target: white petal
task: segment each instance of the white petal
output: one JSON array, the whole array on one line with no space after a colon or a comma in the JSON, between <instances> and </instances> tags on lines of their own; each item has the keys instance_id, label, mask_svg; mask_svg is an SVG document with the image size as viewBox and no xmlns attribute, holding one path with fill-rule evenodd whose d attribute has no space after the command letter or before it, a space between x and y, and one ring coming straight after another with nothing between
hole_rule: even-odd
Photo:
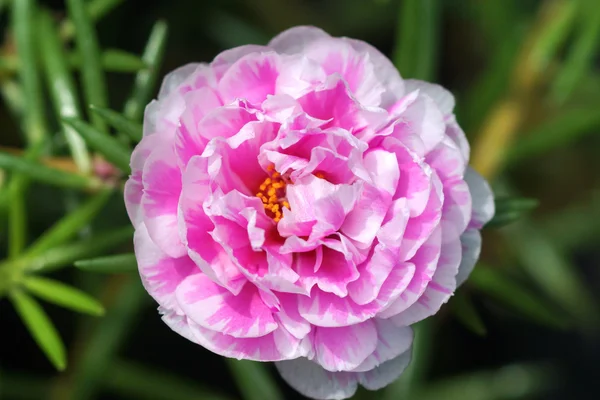
<instances>
[{"instance_id":1,"label":"white petal","mask_svg":"<svg viewBox=\"0 0 600 400\"><path fill-rule=\"evenodd\" d=\"M307 397L320 400L340 400L350 398L356 392L357 386L356 373L340 372L329 372L325 370L317 364L305 358L299 358L294 360L284 361L275 363L276 367L284 380L294 389Z\"/></svg>"}]
</instances>

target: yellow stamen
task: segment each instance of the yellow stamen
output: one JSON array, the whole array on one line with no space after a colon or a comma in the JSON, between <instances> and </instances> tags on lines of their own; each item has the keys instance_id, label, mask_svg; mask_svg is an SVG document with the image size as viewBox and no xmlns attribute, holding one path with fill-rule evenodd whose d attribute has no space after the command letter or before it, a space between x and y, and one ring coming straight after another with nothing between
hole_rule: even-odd
<instances>
[{"instance_id":1,"label":"yellow stamen","mask_svg":"<svg viewBox=\"0 0 600 400\"><path fill-rule=\"evenodd\" d=\"M271 216L276 223L280 221L283 216L282 210L283 206L289 210L290 208L289 202L286 200L285 195L286 182L283 178L280 173L275 170L273 165L270 165L266 168L270 175L262 182L256 195L262 202L267 214Z\"/></svg>"}]
</instances>

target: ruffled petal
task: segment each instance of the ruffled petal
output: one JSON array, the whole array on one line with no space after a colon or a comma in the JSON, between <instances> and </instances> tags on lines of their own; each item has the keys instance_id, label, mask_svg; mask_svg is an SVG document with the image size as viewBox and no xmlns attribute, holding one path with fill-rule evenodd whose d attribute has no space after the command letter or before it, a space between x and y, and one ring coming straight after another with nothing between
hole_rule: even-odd
<instances>
[{"instance_id":1,"label":"ruffled petal","mask_svg":"<svg viewBox=\"0 0 600 400\"><path fill-rule=\"evenodd\" d=\"M315 361L328 371L349 371L354 369L360 365L376 350L378 337L375 322L368 320L361 323L345 327L331 328L319 327L315 329L313 342L315 350Z\"/></svg>"},{"instance_id":2,"label":"ruffled petal","mask_svg":"<svg viewBox=\"0 0 600 400\"><path fill-rule=\"evenodd\" d=\"M273 316L270 309L264 304L257 289L252 285L246 285L239 294L235 295L215 283L203 274L196 274L185 279L178 287L176 292L177 300L182 310L189 318L202 327L238 338L250 338L264 336L277 329L278 325Z\"/></svg>"}]
</instances>

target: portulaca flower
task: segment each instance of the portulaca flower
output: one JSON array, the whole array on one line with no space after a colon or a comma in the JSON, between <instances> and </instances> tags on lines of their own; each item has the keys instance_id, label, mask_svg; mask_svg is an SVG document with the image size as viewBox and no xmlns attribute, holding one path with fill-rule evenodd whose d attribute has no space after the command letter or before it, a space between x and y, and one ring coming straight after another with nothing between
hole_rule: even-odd
<instances>
[{"instance_id":1,"label":"portulaca flower","mask_svg":"<svg viewBox=\"0 0 600 400\"><path fill-rule=\"evenodd\" d=\"M163 319L172 329L193 342L225 357L274 362L287 383L307 396L319 399L343 399L351 396L359 384L374 391L397 379L410 361L413 336L411 325L436 313L471 272L481 247L480 228L494 215L493 198L487 183L468 166L469 145L453 114L454 98L443 87L421 81L403 80L388 59L369 44L346 38L333 38L315 27L297 27L281 33L266 46L243 46L220 53L211 64L188 64L167 75L157 99L146 107L144 137L133 153L125 195L128 212L135 227L135 249L143 285L159 304Z\"/></svg>"}]
</instances>

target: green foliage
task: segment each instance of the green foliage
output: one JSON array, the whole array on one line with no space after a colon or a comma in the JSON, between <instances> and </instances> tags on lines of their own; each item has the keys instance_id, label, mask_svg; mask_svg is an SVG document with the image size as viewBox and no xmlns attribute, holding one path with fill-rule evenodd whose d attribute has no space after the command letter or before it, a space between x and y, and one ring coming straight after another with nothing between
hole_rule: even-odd
<instances>
[{"instance_id":1,"label":"green foliage","mask_svg":"<svg viewBox=\"0 0 600 400\"><path fill-rule=\"evenodd\" d=\"M520 284L498 269L479 265L473 272L469 279L469 284L473 287L498 301L531 320L547 325L563 329L568 325L567 319L556 309L551 309L547 301L525 286Z\"/></svg>"},{"instance_id":2,"label":"green foliage","mask_svg":"<svg viewBox=\"0 0 600 400\"><path fill-rule=\"evenodd\" d=\"M23 284L26 289L38 297L55 304L79 312L95 316L100 316L104 314L104 307L96 300L80 290L64 284L58 281L41 277L29 276L23 279Z\"/></svg>"},{"instance_id":3,"label":"green foliage","mask_svg":"<svg viewBox=\"0 0 600 400\"><path fill-rule=\"evenodd\" d=\"M244 399L249 400L280 400L284 398L264 364L252 361L231 359L226 359L234 379L238 388L242 394Z\"/></svg>"},{"instance_id":4,"label":"green foliage","mask_svg":"<svg viewBox=\"0 0 600 400\"><path fill-rule=\"evenodd\" d=\"M404 0L399 8L399 18L397 34L397 46L393 57L394 63L404 78L431 80L436 74L437 51L441 0Z\"/></svg>"},{"instance_id":5,"label":"green foliage","mask_svg":"<svg viewBox=\"0 0 600 400\"><path fill-rule=\"evenodd\" d=\"M84 0L67 0L67 7L70 18L73 22L75 29L75 41L81 58L82 68L82 79L86 102L88 104L95 104L104 108L108 105L106 84L104 74L102 70L102 61L100 49L90 15L84 4ZM97 116L92 113L91 117L93 124L99 131L105 131L105 123Z\"/></svg>"},{"instance_id":6,"label":"green foliage","mask_svg":"<svg viewBox=\"0 0 600 400\"><path fill-rule=\"evenodd\" d=\"M495 199L495 214L492 220L488 222L487 227L492 227L497 228L519 220L523 215L537 207L539 203L537 200L524 198L504 198L500 197Z\"/></svg>"},{"instance_id":7,"label":"green foliage","mask_svg":"<svg viewBox=\"0 0 600 400\"><path fill-rule=\"evenodd\" d=\"M132 252L131 254L123 254L76 261L74 265L79 269L91 272L102 273L127 273L137 271L137 262L135 256Z\"/></svg>"},{"instance_id":8,"label":"green foliage","mask_svg":"<svg viewBox=\"0 0 600 400\"><path fill-rule=\"evenodd\" d=\"M65 347L56 329L50 319L39 304L31 297L27 294L19 290L13 290L10 296L15 308L40 348L44 351L48 358L58 370L64 370L67 364Z\"/></svg>"},{"instance_id":9,"label":"green foliage","mask_svg":"<svg viewBox=\"0 0 600 400\"><path fill-rule=\"evenodd\" d=\"M102 182L98 179L94 177L81 175L68 172L46 166L38 162L26 159L26 158L13 155L0 151L0 168L25 175L31 179L51 185L66 188L84 190L96 190L102 187Z\"/></svg>"},{"instance_id":10,"label":"green foliage","mask_svg":"<svg viewBox=\"0 0 600 400\"><path fill-rule=\"evenodd\" d=\"M455 294L450 301L450 306L453 312L461 323L470 330L478 335L482 336L486 335L487 331L486 327L474 305L471 298L465 293L461 291Z\"/></svg>"},{"instance_id":11,"label":"green foliage","mask_svg":"<svg viewBox=\"0 0 600 400\"><path fill-rule=\"evenodd\" d=\"M108 161L112 163L122 171L128 173L130 169L129 167L130 149L113 137L97 129L91 125L79 119L71 118L65 118L63 121L84 137L90 146L102 154Z\"/></svg>"},{"instance_id":12,"label":"green foliage","mask_svg":"<svg viewBox=\"0 0 600 400\"><path fill-rule=\"evenodd\" d=\"M119 132L126 134L130 139L136 142L140 141L142 137L142 126L128 119L118 112L108 109L98 107L94 105L90 105L91 109L105 120L105 121Z\"/></svg>"},{"instance_id":13,"label":"green foliage","mask_svg":"<svg viewBox=\"0 0 600 400\"><path fill-rule=\"evenodd\" d=\"M168 29L166 23L162 21L158 21L154 26L151 32L143 54L142 59L149 68L139 72L136 76L132 92L124 108L124 116L129 119L135 121L140 120L144 109L151 97L152 92L155 87L166 46ZM95 105L103 108L103 104L91 102Z\"/></svg>"}]
</instances>

